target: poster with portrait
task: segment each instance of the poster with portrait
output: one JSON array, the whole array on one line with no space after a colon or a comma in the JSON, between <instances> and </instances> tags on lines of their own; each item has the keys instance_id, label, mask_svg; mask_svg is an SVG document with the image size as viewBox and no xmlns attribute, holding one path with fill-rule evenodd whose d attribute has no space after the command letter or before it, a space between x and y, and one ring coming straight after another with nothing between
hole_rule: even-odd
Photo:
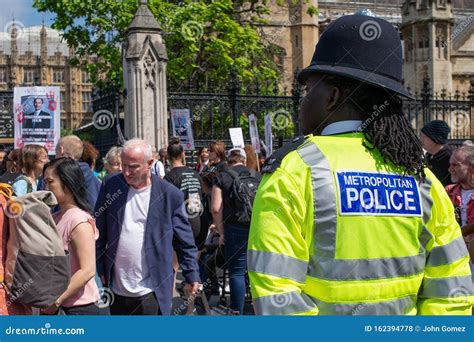
<instances>
[{"instance_id":1,"label":"poster with portrait","mask_svg":"<svg viewBox=\"0 0 474 342\"><path fill-rule=\"evenodd\" d=\"M47 149L49 154L55 154L55 148L60 136L60 87L14 87L14 144L15 148L21 148L25 145L32 144L37 144L43 146Z\"/></svg>"},{"instance_id":2,"label":"poster with portrait","mask_svg":"<svg viewBox=\"0 0 474 342\"><path fill-rule=\"evenodd\" d=\"M170 109L173 134L171 135L178 137L185 150L194 150L195 148L192 129L192 123L190 119L190 109Z\"/></svg>"}]
</instances>

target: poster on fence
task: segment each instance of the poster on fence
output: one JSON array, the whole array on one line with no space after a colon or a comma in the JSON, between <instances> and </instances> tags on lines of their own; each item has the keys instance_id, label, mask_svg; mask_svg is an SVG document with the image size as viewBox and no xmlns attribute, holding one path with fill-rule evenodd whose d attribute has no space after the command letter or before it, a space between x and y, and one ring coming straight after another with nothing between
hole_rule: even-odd
<instances>
[{"instance_id":1,"label":"poster on fence","mask_svg":"<svg viewBox=\"0 0 474 342\"><path fill-rule=\"evenodd\" d=\"M234 148L240 147L238 148L244 148L244 141L242 129L241 127L238 127L234 128L229 128L229 132L232 143Z\"/></svg>"},{"instance_id":2,"label":"poster on fence","mask_svg":"<svg viewBox=\"0 0 474 342\"><path fill-rule=\"evenodd\" d=\"M194 150L195 148L192 129L192 123L190 117L190 109L171 109L171 118L172 124L173 136L179 137L180 142L183 146L185 150Z\"/></svg>"},{"instance_id":3,"label":"poster on fence","mask_svg":"<svg viewBox=\"0 0 474 342\"><path fill-rule=\"evenodd\" d=\"M260 143L257 126L257 120L254 114L250 114L252 115L249 115L249 126L251 141L252 146L256 152L259 152L261 148Z\"/></svg>"},{"instance_id":4,"label":"poster on fence","mask_svg":"<svg viewBox=\"0 0 474 342\"><path fill-rule=\"evenodd\" d=\"M47 149L49 154L55 154L56 145L60 137L60 87L55 86L53 87L14 87L14 144L15 148L21 148L25 145L32 144L37 144L43 146Z\"/></svg>"},{"instance_id":5,"label":"poster on fence","mask_svg":"<svg viewBox=\"0 0 474 342\"><path fill-rule=\"evenodd\" d=\"M267 114L266 116L265 114L264 120L265 126L264 124L265 134L266 156L269 157L273 153L272 148L273 150L272 141L272 124L271 119L272 121L272 116L271 114Z\"/></svg>"}]
</instances>

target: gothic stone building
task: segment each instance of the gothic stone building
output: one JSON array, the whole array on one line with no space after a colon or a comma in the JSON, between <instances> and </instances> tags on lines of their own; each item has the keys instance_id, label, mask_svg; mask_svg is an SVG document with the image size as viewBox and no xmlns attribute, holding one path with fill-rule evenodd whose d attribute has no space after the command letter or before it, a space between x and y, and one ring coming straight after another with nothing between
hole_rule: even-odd
<instances>
[{"instance_id":1,"label":"gothic stone building","mask_svg":"<svg viewBox=\"0 0 474 342\"><path fill-rule=\"evenodd\" d=\"M91 121L92 116L91 107L91 97L92 85L89 79L89 75L78 67L74 67L69 64L69 60L73 55L73 51L62 41L58 31L42 26L23 28L17 24L9 30L9 33L0 32L0 91L12 90L14 86L31 86L35 85L50 86L59 86L61 91L60 101L61 117L61 127L67 129L73 129Z\"/></svg>"},{"instance_id":2,"label":"gothic stone building","mask_svg":"<svg viewBox=\"0 0 474 342\"><path fill-rule=\"evenodd\" d=\"M277 5L276 0L271 0L271 14L268 18L268 24L262 27L262 33L268 42L278 45L282 48L282 54L278 61L283 71L286 88L291 88L294 72L307 66L310 62L318 37L330 22L343 15L351 14L361 9L369 9L376 15L389 21L399 28L402 34L405 64L404 69L404 83L414 93L420 93L424 80L429 80L429 85L434 94L451 93L468 94L470 79L474 77L474 0L365 0L361 1L321 0L298 1L288 0L283 6ZM319 14L314 16L307 15L307 10L309 3L319 9Z\"/></svg>"}]
</instances>

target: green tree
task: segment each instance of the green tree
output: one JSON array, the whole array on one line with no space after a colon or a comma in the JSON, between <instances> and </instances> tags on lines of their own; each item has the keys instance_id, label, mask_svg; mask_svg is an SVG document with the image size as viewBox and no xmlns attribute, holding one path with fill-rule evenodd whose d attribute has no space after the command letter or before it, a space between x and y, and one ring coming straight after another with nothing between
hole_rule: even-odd
<instances>
[{"instance_id":1,"label":"green tree","mask_svg":"<svg viewBox=\"0 0 474 342\"><path fill-rule=\"evenodd\" d=\"M258 25L264 22L263 15L269 13L267 5L268 0L218 0L182 1L148 0L148 6L161 25L169 58L168 72L171 79L181 83L185 81L195 85L202 85L211 80L214 85L221 86L228 80L231 70L235 70L240 80L278 80L280 75L276 62L274 46L263 43L258 33ZM71 60L72 64L80 65L90 73L94 83L101 83L100 74L103 80L121 79L122 75L120 44L138 6L137 0L34 0L34 6L40 11L50 11L56 15L52 27L64 32L63 36L67 43L74 48L79 58ZM98 56L92 61L83 57Z\"/></svg>"}]
</instances>

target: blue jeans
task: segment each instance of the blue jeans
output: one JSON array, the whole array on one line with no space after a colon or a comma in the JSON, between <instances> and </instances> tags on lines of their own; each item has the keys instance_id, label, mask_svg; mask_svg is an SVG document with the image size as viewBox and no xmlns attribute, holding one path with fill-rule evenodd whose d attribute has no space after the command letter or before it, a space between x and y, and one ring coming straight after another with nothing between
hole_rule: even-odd
<instances>
[{"instance_id":1,"label":"blue jeans","mask_svg":"<svg viewBox=\"0 0 474 342\"><path fill-rule=\"evenodd\" d=\"M243 227L232 225L225 225L224 231L225 239L225 254L226 262L229 273L230 296L231 300L231 309L239 312L243 315L246 289L246 284L245 275L247 267L247 248L249 233L249 229Z\"/></svg>"}]
</instances>

